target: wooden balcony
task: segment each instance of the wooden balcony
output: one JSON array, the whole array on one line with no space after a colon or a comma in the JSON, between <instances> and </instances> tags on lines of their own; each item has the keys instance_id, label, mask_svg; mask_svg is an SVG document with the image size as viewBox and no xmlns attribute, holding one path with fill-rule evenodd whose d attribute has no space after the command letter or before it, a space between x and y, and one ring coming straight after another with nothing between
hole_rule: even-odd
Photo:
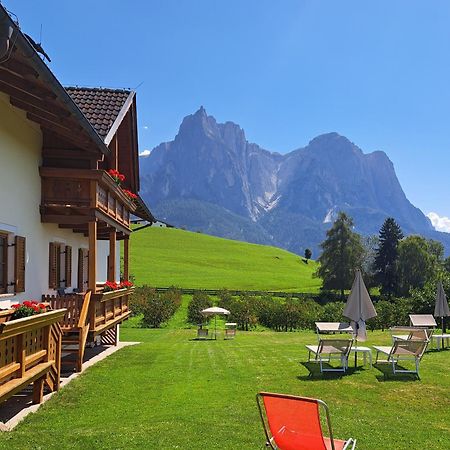
<instances>
[{"instance_id":1,"label":"wooden balcony","mask_svg":"<svg viewBox=\"0 0 450 450\"><path fill-rule=\"evenodd\" d=\"M81 371L86 340L92 342L98 335L109 344L117 345L117 325L127 319L131 313L129 309L129 297L134 288L103 293L99 292L95 294L89 292L85 294L67 294L63 296L42 296L43 301L50 303L52 308L65 308L66 313L59 322L63 332L63 352L66 348L71 347L69 351L77 352L77 358L73 362L77 370Z\"/></svg>"},{"instance_id":2,"label":"wooden balcony","mask_svg":"<svg viewBox=\"0 0 450 450\"><path fill-rule=\"evenodd\" d=\"M89 330L92 335L96 336L124 321L130 316L131 312L129 309L129 296L133 293L134 287L129 289L123 289L103 293L103 292L92 294L90 314L90 325Z\"/></svg>"},{"instance_id":3,"label":"wooden balcony","mask_svg":"<svg viewBox=\"0 0 450 450\"><path fill-rule=\"evenodd\" d=\"M0 322L0 401L4 401L33 382L33 404L42 402L44 384L52 391L58 390L60 381L61 339L61 328L59 324L66 312L65 308L15 320L10 320L13 310L1 312Z\"/></svg>"},{"instance_id":4,"label":"wooden balcony","mask_svg":"<svg viewBox=\"0 0 450 450\"><path fill-rule=\"evenodd\" d=\"M117 230L119 239L130 233L130 214L134 212L136 208L135 202L129 199L108 173L102 170L66 169L45 167L41 167L40 172L42 183L42 190L40 210L42 222L58 223L63 228L71 228L75 231L88 235L88 222L99 222L98 239L108 239L111 227Z\"/></svg>"}]
</instances>

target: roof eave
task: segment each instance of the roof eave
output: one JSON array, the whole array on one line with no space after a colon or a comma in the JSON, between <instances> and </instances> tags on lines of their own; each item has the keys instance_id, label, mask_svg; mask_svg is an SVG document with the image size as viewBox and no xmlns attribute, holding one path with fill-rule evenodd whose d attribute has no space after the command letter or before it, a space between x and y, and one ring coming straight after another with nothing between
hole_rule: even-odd
<instances>
[{"instance_id":1,"label":"roof eave","mask_svg":"<svg viewBox=\"0 0 450 450\"><path fill-rule=\"evenodd\" d=\"M105 144L108 146L116 133L120 125L132 104L136 93L135 91L131 91L121 109L104 140Z\"/></svg>"},{"instance_id":2,"label":"roof eave","mask_svg":"<svg viewBox=\"0 0 450 450\"><path fill-rule=\"evenodd\" d=\"M28 62L44 81L49 84L58 98L67 108L70 113L74 115L93 142L98 146L102 154L109 155L110 151L106 144L98 134L93 126L78 107L52 72L41 59L35 49L26 38L18 27L11 18L2 5L0 5L0 17L3 15L15 31L17 35L15 42L17 46L25 49L30 56Z\"/></svg>"}]
</instances>

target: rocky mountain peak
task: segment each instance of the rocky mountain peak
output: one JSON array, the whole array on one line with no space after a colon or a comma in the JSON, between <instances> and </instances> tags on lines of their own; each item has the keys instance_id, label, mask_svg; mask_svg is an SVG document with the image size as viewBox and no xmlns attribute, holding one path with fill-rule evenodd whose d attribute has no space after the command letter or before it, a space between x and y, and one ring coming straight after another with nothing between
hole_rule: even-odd
<instances>
[{"instance_id":1,"label":"rocky mountain peak","mask_svg":"<svg viewBox=\"0 0 450 450\"><path fill-rule=\"evenodd\" d=\"M376 234L385 218L390 216L395 218L406 233L417 233L436 238L428 219L408 201L395 174L394 166L385 153L381 151L366 154L346 137L334 132L323 134L311 140L307 146L283 155L272 153L246 140L244 131L238 124L231 122L219 123L201 106L195 113L185 117L174 140L157 146L141 165L142 195L149 203L157 216L161 213L168 223L225 237L275 245L300 253L307 247L312 248L316 256L319 250L318 244L322 241L335 213L343 209L354 218L357 231L364 234ZM187 201L192 207L180 209ZM238 215L242 220L235 222Z\"/></svg>"},{"instance_id":2,"label":"rocky mountain peak","mask_svg":"<svg viewBox=\"0 0 450 450\"><path fill-rule=\"evenodd\" d=\"M200 105L200 108L193 114L186 116L181 123L177 137L192 138L194 139L199 138L203 135L207 137L214 138L220 136L220 132L216 121L214 117L208 116L204 107Z\"/></svg>"}]
</instances>

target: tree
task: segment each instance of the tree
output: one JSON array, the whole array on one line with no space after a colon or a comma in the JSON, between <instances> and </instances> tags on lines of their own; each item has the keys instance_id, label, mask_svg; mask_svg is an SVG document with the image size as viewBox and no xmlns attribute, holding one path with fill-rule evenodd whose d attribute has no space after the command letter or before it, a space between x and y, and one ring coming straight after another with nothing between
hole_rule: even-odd
<instances>
[{"instance_id":1,"label":"tree","mask_svg":"<svg viewBox=\"0 0 450 450\"><path fill-rule=\"evenodd\" d=\"M188 322L195 324L202 324L206 319L201 313L202 310L213 306L213 304L209 296L205 292L201 291L196 291L193 296L188 306L188 310L187 317Z\"/></svg>"},{"instance_id":2,"label":"tree","mask_svg":"<svg viewBox=\"0 0 450 450\"><path fill-rule=\"evenodd\" d=\"M344 290L351 288L356 268L361 267L364 251L360 235L352 231L353 224L353 220L343 212L340 212L331 229L327 231L327 238L320 245L323 251L319 259L320 264L316 274L323 279L323 289L340 290L342 300L344 297Z\"/></svg>"},{"instance_id":3,"label":"tree","mask_svg":"<svg viewBox=\"0 0 450 450\"><path fill-rule=\"evenodd\" d=\"M311 259L312 255L312 251L308 248L306 248L304 254L306 261L308 264L308 260Z\"/></svg>"},{"instance_id":4,"label":"tree","mask_svg":"<svg viewBox=\"0 0 450 450\"><path fill-rule=\"evenodd\" d=\"M443 265L444 265L444 269L448 272L450 273L450 256L446 258Z\"/></svg>"},{"instance_id":5,"label":"tree","mask_svg":"<svg viewBox=\"0 0 450 450\"><path fill-rule=\"evenodd\" d=\"M362 272L365 284L368 288L373 287L376 285L374 278L375 278L375 259L377 250L378 242L378 236L373 235L362 237L362 243L364 250L361 267Z\"/></svg>"},{"instance_id":6,"label":"tree","mask_svg":"<svg viewBox=\"0 0 450 450\"><path fill-rule=\"evenodd\" d=\"M375 272L375 281L381 285L381 293L387 295L389 299L396 291L398 280L397 262L398 260L398 248L399 242L403 237L403 233L400 227L393 218L387 218L384 222L379 233L379 244L376 252L374 264Z\"/></svg>"},{"instance_id":7,"label":"tree","mask_svg":"<svg viewBox=\"0 0 450 450\"><path fill-rule=\"evenodd\" d=\"M436 272L435 254L430 253L429 242L421 236L413 235L404 239L399 243L398 250L398 294L405 296L409 295L410 291L415 288L422 289L428 281L432 281Z\"/></svg>"}]
</instances>

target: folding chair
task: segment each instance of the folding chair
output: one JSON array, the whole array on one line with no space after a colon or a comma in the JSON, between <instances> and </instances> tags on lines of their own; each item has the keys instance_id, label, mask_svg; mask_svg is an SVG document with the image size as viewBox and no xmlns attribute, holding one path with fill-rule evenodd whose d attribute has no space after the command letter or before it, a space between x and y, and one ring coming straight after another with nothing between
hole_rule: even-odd
<instances>
[{"instance_id":1,"label":"folding chair","mask_svg":"<svg viewBox=\"0 0 450 450\"><path fill-rule=\"evenodd\" d=\"M354 450L357 442L352 438L346 440L334 439L327 405L321 400L282 394L260 392L256 396L262 422L267 441L266 445L273 449L288 450ZM319 406L322 406L325 411L329 437L323 435L321 423Z\"/></svg>"}]
</instances>

